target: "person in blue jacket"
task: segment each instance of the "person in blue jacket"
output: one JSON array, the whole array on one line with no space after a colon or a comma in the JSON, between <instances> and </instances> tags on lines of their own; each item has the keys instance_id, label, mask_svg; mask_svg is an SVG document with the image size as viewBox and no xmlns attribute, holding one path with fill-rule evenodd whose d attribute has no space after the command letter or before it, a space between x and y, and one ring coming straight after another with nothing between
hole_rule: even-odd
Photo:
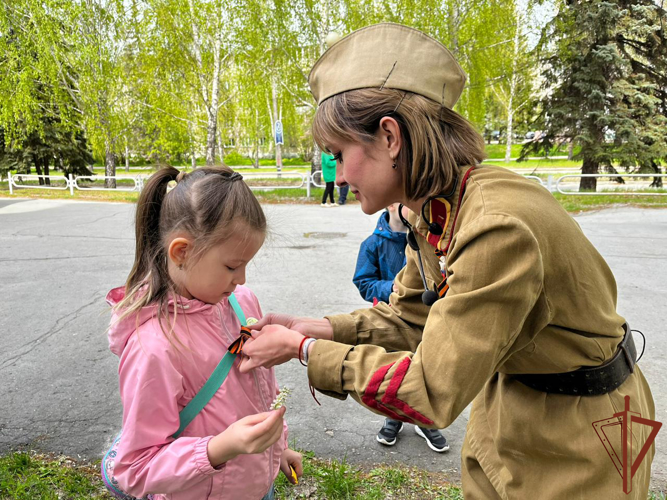
<instances>
[{"instance_id":1,"label":"person in blue jacket","mask_svg":"<svg viewBox=\"0 0 667 500\"><path fill-rule=\"evenodd\" d=\"M406 263L405 249L407 242L407 228L402 222L398 213L400 205L396 203L389 206L386 211L381 214L374 232L361 245L353 280L364 300L375 303L381 302L389 303L389 297L394 290L394 278ZM446 439L437 429L431 429L415 426L416 433L425 439L429 447L436 452L443 452L449 449ZM384 423L376 438L381 444L392 446L396 443L398 434L404 426L402 422L386 418ZM404 218L408 219L406 212ZM407 208L403 208L407 213Z\"/></svg>"}]
</instances>

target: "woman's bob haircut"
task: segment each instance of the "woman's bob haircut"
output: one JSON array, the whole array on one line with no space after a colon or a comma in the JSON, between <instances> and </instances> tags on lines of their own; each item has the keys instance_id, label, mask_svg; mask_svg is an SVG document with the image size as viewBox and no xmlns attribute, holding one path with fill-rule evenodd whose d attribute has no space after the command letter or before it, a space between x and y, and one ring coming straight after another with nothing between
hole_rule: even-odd
<instances>
[{"instance_id":1,"label":"woman's bob haircut","mask_svg":"<svg viewBox=\"0 0 667 500\"><path fill-rule=\"evenodd\" d=\"M398 123L402 134L403 145L396 162L403 176L404 193L407 199L412 200L443 194L450 191L461 168L477 165L486 157L483 138L470 122L457 113L421 95L400 90L368 88L348 91L329 97L319 105L313 124L314 139L322 149L327 150L330 144L337 142L371 143L375 140L380 121L385 116L393 117Z\"/></svg>"}]
</instances>

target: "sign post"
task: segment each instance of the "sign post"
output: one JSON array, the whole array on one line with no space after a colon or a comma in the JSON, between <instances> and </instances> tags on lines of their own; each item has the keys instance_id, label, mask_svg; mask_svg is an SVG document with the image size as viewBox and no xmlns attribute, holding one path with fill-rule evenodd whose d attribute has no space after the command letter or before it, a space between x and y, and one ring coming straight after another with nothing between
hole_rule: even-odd
<instances>
[{"instance_id":1,"label":"sign post","mask_svg":"<svg viewBox=\"0 0 667 500\"><path fill-rule=\"evenodd\" d=\"M282 167L282 160L281 147L284 143L283 136L283 128L281 120L276 120L275 125L275 134L276 156L276 166L278 174L280 174Z\"/></svg>"}]
</instances>

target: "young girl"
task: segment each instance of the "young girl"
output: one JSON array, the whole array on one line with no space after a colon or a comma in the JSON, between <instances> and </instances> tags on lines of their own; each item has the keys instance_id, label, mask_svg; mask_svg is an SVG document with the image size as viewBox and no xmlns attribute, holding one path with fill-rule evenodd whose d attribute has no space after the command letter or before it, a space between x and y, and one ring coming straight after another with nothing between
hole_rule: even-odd
<instances>
[{"instance_id":1,"label":"young girl","mask_svg":"<svg viewBox=\"0 0 667 500\"><path fill-rule=\"evenodd\" d=\"M301 476L301 455L287 448L287 428L283 421L284 409L270 411L270 406L278 391L273 369L262 368L241 375L236 362L219 390L176 440L172 437L179 428L179 414L209 378L231 344L240 334L240 324L227 298L233 293L247 317L262 318L259 304L253 293L244 287L246 266L264 242L266 222L260 205L239 174L226 167L206 168L183 174L173 168L162 169L151 177L141 194L137 207L135 263L124 287L111 290L106 298L114 312L109 333L110 349L120 358L119 371L124 426L113 471L120 488L137 498L151 495L153 499L273 499L273 482L280 468L293 483L290 465Z\"/></svg>"}]
</instances>

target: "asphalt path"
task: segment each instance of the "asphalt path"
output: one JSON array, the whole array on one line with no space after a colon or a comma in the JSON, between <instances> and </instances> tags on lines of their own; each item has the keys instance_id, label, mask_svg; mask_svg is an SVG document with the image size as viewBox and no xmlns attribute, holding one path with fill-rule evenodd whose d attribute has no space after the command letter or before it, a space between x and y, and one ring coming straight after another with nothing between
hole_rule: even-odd
<instances>
[{"instance_id":1,"label":"asphalt path","mask_svg":"<svg viewBox=\"0 0 667 500\"><path fill-rule=\"evenodd\" d=\"M3 347L0 357L0 453L15 449L32 449L86 459L98 459L122 424L117 379L117 359L109 352L105 332L110 313L103 299L108 290L123 283L134 259L133 205L21 199L0 199L0 329ZM316 205L266 205L270 229L269 239L248 269L248 285L255 291L265 312L278 311L311 316L347 312L367 306L351 281L359 245L372 232L378 216L365 216L357 205L326 209ZM618 283L618 311L647 335L648 342L641 366L653 388L658 422L667 422L667 334L665 327L667 284L667 211L624 207L579 215L575 218L611 266ZM298 447L314 451L318 457L333 457L362 465L398 462L446 474L453 482L459 479L460 451L469 412L465 411L444 433L451 446L449 453L433 453L408 424L395 447L385 448L374 440L383 419L349 400L343 402L320 395L321 407L310 396L304 367L293 361L276 369L280 385L292 388L287 415L291 440ZM667 491L667 429L658 434L652 487Z\"/></svg>"}]
</instances>

